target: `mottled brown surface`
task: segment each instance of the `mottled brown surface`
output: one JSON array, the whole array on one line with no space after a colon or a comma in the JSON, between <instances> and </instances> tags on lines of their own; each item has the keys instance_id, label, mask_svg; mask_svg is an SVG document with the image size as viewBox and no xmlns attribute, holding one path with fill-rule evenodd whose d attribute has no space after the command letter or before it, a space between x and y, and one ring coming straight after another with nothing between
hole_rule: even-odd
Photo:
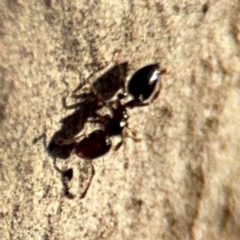
<instances>
[{"instance_id":1,"label":"mottled brown surface","mask_svg":"<svg viewBox=\"0 0 240 240\"><path fill-rule=\"evenodd\" d=\"M140 239L154 240L221 239L235 240L240 239L240 160L240 113L240 6L238 0L202 1L170 1L164 0L80 1L47 0L43 1L3 0L0 4L0 107L1 141L0 156L0 239L48 240L103 239L129 240ZM53 161L46 152L41 141L33 144L35 138L46 132L48 141L59 128L61 119L70 114L71 110L63 110L62 97L73 90L89 75L111 64L115 52L119 52L118 62L129 61L130 65L129 75L143 65L154 62L160 62L167 70L161 94L157 101L149 107L134 109L129 111L131 127L137 131L142 140L139 144L128 138L118 152L111 151L105 156L94 162L96 175L85 199L81 200L77 197L71 201L63 197L59 173L53 169ZM58 166L62 168L73 167L74 175L71 188L74 193L80 195L83 161L73 155L67 161L58 161Z\"/></svg>"}]
</instances>

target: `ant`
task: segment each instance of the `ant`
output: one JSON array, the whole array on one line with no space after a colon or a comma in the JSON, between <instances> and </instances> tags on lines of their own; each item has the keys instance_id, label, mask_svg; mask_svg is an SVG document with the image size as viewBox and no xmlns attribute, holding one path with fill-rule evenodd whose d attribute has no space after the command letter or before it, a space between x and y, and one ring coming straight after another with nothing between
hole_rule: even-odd
<instances>
[{"instance_id":1,"label":"ant","mask_svg":"<svg viewBox=\"0 0 240 240\"><path fill-rule=\"evenodd\" d=\"M127 61L120 63L116 64L109 69L102 75L97 78L91 85L98 93L102 97L104 101L100 102L96 95L93 91L85 91L78 93L83 86L82 82L73 92L72 98L77 99L76 103L72 105L67 105L66 101L66 97L62 97L62 104L65 109L74 109L74 111L69 115L65 117L60 121L61 125L60 129L54 133L47 145L46 138L46 134L42 134L42 135L33 139L33 144L36 144L39 140L43 139L43 143L46 150L50 156L54 159L58 158L63 159L67 159L70 155L74 148L74 144L63 145L59 145L58 142L59 139L72 139L81 132L84 128L85 124L89 118L94 118L94 113L101 109L103 106L102 102L109 101L119 90L124 88L124 81L127 75L128 69L128 62ZM68 84L63 77L62 81L68 88ZM92 78L94 74L91 74L88 78L88 80Z\"/></svg>"},{"instance_id":2,"label":"ant","mask_svg":"<svg viewBox=\"0 0 240 240\"><path fill-rule=\"evenodd\" d=\"M127 119L128 117L126 111L128 104L122 104L120 99L124 98L122 94L118 94L118 98L115 102L111 103L104 103L106 107L111 111L111 115L107 114L103 116L96 113L92 122L97 122L101 124L102 128L92 132L86 136L82 137L83 136L76 137L72 139L59 139L57 144L62 145L75 144L74 149L75 154L84 159L89 161L92 169L92 173L89 181L86 188L83 192L80 197L81 199L85 197L89 188L95 172L92 162L95 159L107 153L110 149L112 145L110 137L120 135L122 140L116 145L114 149L115 151L119 149L123 142L123 131L126 126L127 128ZM68 191L66 195L71 196ZM137 142L138 138L133 137ZM79 142L76 141L80 138L82 138Z\"/></svg>"},{"instance_id":3,"label":"ant","mask_svg":"<svg viewBox=\"0 0 240 240\"><path fill-rule=\"evenodd\" d=\"M109 109L111 114L107 114L103 116L95 112L93 114L93 122L101 123L102 129L96 130L85 136L77 143L77 139L81 138L82 136L69 139L59 139L57 144L62 145L74 144L74 150L75 154L84 159L90 161L92 172L89 182L80 197L81 199L85 197L89 188L95 173L95 170L92 161L97 158L107 153L111 148L112 145L110 137L114 136L121 136L121 140L114 148L115 151L119 149L123 142L123 130L128 127L127 121L128 117L127 112L127 108L132 108L138 106L145 106L149 104L144 102L153 94L152 101L159 95L161 83L160 84L161 75L167 71L163 70L159 70L159 64L151 64L153 65L148 65L138 70L131 78L128 85L128 92L134 97L123 105L121 101L125 96L127 94L118 94L117 99L113 102L107 102L100 96L98 94L92 86L93 92L101 103ZM140 141L133 135L134 140ZM69 195L68 190L67 193Z\"/></svg>"}]
</instances>

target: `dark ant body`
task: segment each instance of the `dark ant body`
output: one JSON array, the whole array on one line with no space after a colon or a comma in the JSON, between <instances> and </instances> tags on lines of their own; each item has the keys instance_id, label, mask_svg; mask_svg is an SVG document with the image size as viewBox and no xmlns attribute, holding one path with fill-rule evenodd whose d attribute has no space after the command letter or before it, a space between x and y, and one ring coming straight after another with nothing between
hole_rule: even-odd
<instances>
[{"instance_id":1,"label":"dark ant body","mask_svg":"<svg viewBox=\"0 0 240 240\"><path fill-rule=\"evenodd\" d=\"M62 120L62 127L60 131L56 132L47 148L48 150L55 158L60 156L65 159L74 151L76 155L90 162L92 173L88 183L80 198L84 198L89 188L95 172L92 162L95 159L104 155L110 150L112 145L111 140L111 136L121 136L121 140L114 148L115 151L119 149L123 142L124 130L127 126L127 108L131 108L135 107L148 105L147 101L151 96L153 102L159 94L161 85L160 79L162 74L166 72L165 70L159 70L159 64L152 64L144 67L135 72L134 74L130 79L127 88L127 92L134 98L123 104L121 102L125 96L124 94L118 94L116 101L111 102L107 102L113 95L106 94L106 91L99 92L97 88L99 88L101 84L97 84L98 82L92 85L92 91L89 93L84 93L75 97L81 99L81 102L69 107L65 106L67 108L77 108L77 110L71 115ZM81 137L74 137L80 132L84 124L92 118L92 122L100 123L101 128L92 132L84 137L79 141L76 140ZM57 170L61 173L65 196L72 198L74 197L69 191L67 182L71 180L73 173L71 169L65 171ZM104 106L110 110L110 114L101 115L96 112ZM122 83L121 70L118 74L119 83ZM66 154L59 154L59 149L61 153L61 149L66 149ZM118 86L112 93L112 94L122 87ZM73 128L69 134L69 123ZM126 68L127 64L126 62L120 67ZM134 134L133 138L138 141ZM54 151L56 147L58 151ZM82 115L84 119L81 118Z\"/></svg>"},{"instance_id":2,"label":"dark ant body","mask_svg":"<svg viewBox=\"0 0 240 240\"><path fill-rule=\"evenodd\" d=\"M127 91L131 96L132 94L133 100L127 105L130 107L140 106L149 105L145 103L144 102L151 97L151 102L155 100L159 94L161 89L161 75L165 73L166 71L165 69L159 70L159 64L153 64L142 67L137 71L136 71L130 79L127 87Z\"/></svg>"},{"instance_id":3,"label":"dark ant body","mask_svg":"<svg viewBox=\"0 0 240 240\"><path fill-rule=\"evenodd\" d=\"M124 128L128 127L127 119L128 119L127 111L128 103L122 104L121 101L124 97L124 95L120 94L118 94L118 98L114 102L106 103L105 104L106 107L110 110L110 114L107 114L103 116L96 114L96 116L93 122L97 122L101 124L103 127L103 131L105 132L106 138L109 138L113 136L121 136L121 141L115 148L115 150L118 150L122 143L123 139L123 132Z\"/></svg>"},{"instance_id":4,"label":"dark ant body","mask_svg":"<svg viewBox=\"0 0 240 240\"><path fill-rule=\"evenodd\" d=\"M103 155L109 151L111 147L111 142L107 137L105 131L101 130L95 130L84 138L79 142L76 144L75 149L75 153L80 157L85 159L92 160L97 158Z\"/></svg>"},{"instance_id":5,"label":"dark ant body","mask_svg":"<svg viewBox=\"0 0 240 240\"><path fill-rule=\"evenodd\" d=\"M89 135L85 136L78 142L76 140L82 136L76 138L64 140L62 139L57 143L61 145L75 144L74 149L75 154L84 159L90 161L92 170L92 174L86 188L82 194L80 198L84 198L89 188L95 172L94 168L91 161L107 153L110 149L112 145L110 137L120 135L122 138L120 142L115 146L114 151L118 150L122 144L123 140L123 131L127 124L127 116L126 109L128 105L126 104L121 104L122 95L118 94L118 98L115 102L109 103L105 106L111 111L111 115L107 114L103 116L96 113L94 118L92 122L96 122L101 124L102 129L96 130L90 133Z\"/></svg>"},{"instance_id":6,"label":"dark ant body","mask_svg":"<svg viewBox=\"0 0 240 240\"><path fill-rule=\"evenodd\" d=\"M92 86L93 90L92 92L97 96L99 106L106 106L110 111L110 113L103 116L95 112L92 113L93 122L101 123L102 128L94 131L84 137L79 142L75 141L79 138L67 139L63 140L61 144L75 144L74 149L75 154L84 159L90 161L92 172L90 179L80 198L84 198L86 195L89 188L95 172L92 162L95 159L104 155L110 150L112 145L111 140L111 136L121 136L121 140L114 148L115 151L119 149L123 142L123 131L127 126L127 108L131 108L139 106L144 106L150 104L144 102L152 96L152 101L159 95L161 83L160 84L161 74L165 73L165 70L159 71L159 64L151 64L153 65L148 65L138 70L131 78L128 84L128 93L132 95L133 99L122 105L121 101L125 96L122 94L118 94L116 102L106 102ZM73 196L68 191L67 192L68 195ZM134 135L133 139L138 140Z\"/></svg>"},{"instance_id":7,"label":"dark ant body","mask_svg":"<svg viewBox=\"0 0 240 240\"><path fill-rule=\"evenodd\" d=\"M78 142L75 142L75 146L74 150L75 154L84 159L89 161L91 166L92 173L89 181L85 189L81 195L80 198L84 198L89 188L93 178L95 174L95 170L92 161L97 158L105 154L110 150L111 146L111 142L109 138L106 135L105 131L101 130L96 130L86 136ZM65 191L65 195L68 196L73 196L68 192L70 191Z\"/></svg>"},{"instance_id":8,"label":"dark ant body","mask_svg":"<svg viewBox=\"0 0 240 240\"><path fill-rule=\"evenodd\" d=\"M96 116L96 112L103 107L103 102L109 101L119 90L124 88L124 81L127 75L128 67L128 62L123 62L115 65L102 75L95 80L92 85L96 92L102 97L102 102L101 102L93 91L83 91L78 94L84 84L80 84L73 92L72 98L77 99L77 103L69 106L66 103L66 97L62 97L62 102L64 109L74 109L74 112L64 118L60 121L61 125L61 128L53 134L49 143L47 145L46 138L46 134L44 133L40 136L33 139L33 144L36 144L39 140L43 139L43 143L45 148L50 156L54 159L68 159L75 146L74 143L62 145L58 143L62 140L72 139L82 131L85 125L89 118L93 118ZM68 84L64 78L62 81L68 88Z\"/></svg>"}]
</instances>

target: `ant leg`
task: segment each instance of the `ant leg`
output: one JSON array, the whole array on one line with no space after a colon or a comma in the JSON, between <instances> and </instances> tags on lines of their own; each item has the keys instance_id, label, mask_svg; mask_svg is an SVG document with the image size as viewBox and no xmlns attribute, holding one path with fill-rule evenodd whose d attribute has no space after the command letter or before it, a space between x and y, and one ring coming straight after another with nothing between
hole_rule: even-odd
<instances>
[{"instance_id":1,"label":"ant leg","mask_svg":"<svg viewBox=\"0 0 240 240\"><path fill-rule=\"evenodd\" d=\"M71 168L67 170L64 171L59 168L56 163L57 159L55 158L54 157L53 165L54 169L59 173L61 174L61 181L63 185L63 188L64 194L67 198L72 199L74 198L74 195L69 192L69 188L68 183L72 178L73 174L73 172ZM39 140L43 139L43 144L46 150L47 150L47 144L46 137L46 133L43 133L42 135L34 139L33 140L33 144L36 144Z\"/></svg>"},{"instance_id":2,"label":"ant leg","mask_svg":"<svg viewBox=\"0 0 240 240\"><path fill-rule=\"evenodd\" d=\"M135 107L142 107L147 106L151 103L148 102L144 103L138 100L134 99L129 101L125 104L126 108L130 108L131 109Z\"/></svg>"},{"instance_id":3,"label":"ant leg","mask_svg":"<svg viewBox=\"0 0 240 240\"><path fill-rule=\"evenodd\" d=\"M122 90L122 93L120 93L123 97L124 99L128 94L125 87L126 80L128 69L128 61L127 61L120 63L120 58L121 50L117 50L114 54L112 59L116 66L118 66L119 77L118 77L120 85L120 89Z\"/></svg>"},{"instance_id":4,"label":"ant leg","mask_svg":"<svg viewBox=\"0 0 240 240\"><path fill-rule=\"evenodd\" d=\"M98 119L90 120L92 119L88 120L85 122L92 123L97 123L101 124L105 122L100 119Z\"/></svg>"},{"instance_id":5,"label":"ant leg","mask_svg":"<svg viewBox=\"0 0 240 240\"><path fill-rule=\"evenodd\" d=\"M124 141L124 137L129 137L133 139L134 141L139 142L142 140L136 137L136 133L127 127L127 128L129 132L125 132L121 135L121 139L120 142L118 142L114 148L114 151L117 151L122 145ZM131 135L128 133L131 132Z\"/></svg>"},{"instance_id":6,"label":"ant leg","mask_svg":"<svg viewBox=\"0 0 240 240\"><path fill-rule=\"evenodd\" d=\"M55 140L55 143L59 145L68 145L72 143L75 143L79 138L86 137L86 135L84 134L81 135L70 139L64 139L60 138Z\"/></svg>"},{"instance_id":7,"label":"ant leg","mask_svg":"<svg viewBox=\"0 0 240 240\"><path fill-rule=\"evenodd\" d=\"M62 102L63 108L67 110L71 109L75 109L79 107L80 106L82 102L74 104L68 106L66 103L66 97L64 97L66 96L62 97Z\"/></svg>"},{"instance_id":8,"label":"ant leg","mask_svg":"<svg viewBox=\"0 0 240 240\"><path fill-rule=\"evenodd\" d=\"M77 99L79 101L76 103L68 106L66 102L66 100L69 95L69 93L67 93L65 97L64 95L62 98L62 105L64 109L75 109L81 106L81 104L83 104L88 97L91 97L91 93L89 91L84 93L78 94L78 95L73 93L71 96L71 98ZM87 85L87 88L91 89L90 82L88 87Z\"/></svg>"},{"instance_id":9,"label":"ant leg","mask_svg":"<svg viewBox=\"0 0 240 240\"><path fill-rule=\"evenodd\" d=\"M79 101L76 103L68 106L66 102L66 100L69 94L66 94L68 95L62 97L62 105L64 109L75 109L81 106L81 104L83 104L88 97L91 97L91 93L87 92L86 93L82 93L78 95L74 94L71 95L71 98L77 99ZM90 85L89 88L91 88Z\"/></svg>"},{"instance_id":10,"label":"ant leg","mask_svg":"<svg viewBox=\"0 0 240 240\"><path fill-rule=\"evenodd\" d=\"M87 185L85 189L82 194L81 193L80 199L83 199L86 195L88 191L91 184L93 178L95 174L95 170L93 165L91 162L91 166L92 170L91 176Z\"/></svg>"},{"instance_id":11,"label":"ant leg","mask_svg":"<svg viewBox=\"0 0 240 240\"><path fill-rule=\"evenodd\" d=\"M103 123L104 121L105 116L109 116L107 115L102 115L96 112L93 112L89 118L90 119L86 121L90 122Z\"/></svg>"},{"instance_id":12,"label":"ant leg","mask_svg":"<svg viewBox=\"0 0 240 240\"><path fill-rule=\"evenodd\" d=\"M85 82L86 80L82 82L73 90L73 93L75 93L82 89L83 87L86 83ZM88 80L92 78L93 77L95 73L91 73L93 74L89 74L91 75L87 77ZM79 76L79 78L82 78L82 76Z\"/></svg>"},{"instance_id":13,"label":"ant leg","mask_svg":"<svg viewBox=\"0 0 240 240\"><path fill-rule=\"evenodd\" d=\"M151 103L152 103L156 100L160 93L162 88L162 85L160 81L159 82L157 88L157 89L153 95L152 100L151 98Z\"/></svg>"},{"instance_id":14,"label":"ant leg","mask_svg":"<svg viewBox=\"0 0 240 240\"><path fill-rule=\"evenodd\" d=\"M111 60L110 63L106 65L108 66L100 67L97 71L97 72L92 73L86 78L88 79L86 79L76 87L77 88L73 90L73 93L75 93L82 89L84 85L86 85L87 82L89 84L90 83L90 79L92 79L95 74L101 71L106 68L109 68L110 67L112 63L111 63L113 60L113 62L117 63L116 62L118 63L118 58L120 53L117 51L113 53L113 54L112 61ZM90 85L92 85L91 83ZM73 96L75 96L74 94ZM81 79L81 76L80 77Z\"/></svg>"},{"instance_id":15,"label":"ant leg","mask_svg":"<svg viewBox=\"0 0 240 240\"><path fill-rule=\"evenodd\" d=\"M73 93L75 93L82 89L82 88L84 85L84 83L80 83L76 88L76 89L73 90Z\"/></svg>"},{"instance_id":16,"label":"ant leg","mask_svg":"<svg viewBox=\"0 0 240 240\"><path fill-rule=\"evenodd\" d=\"M114 148L114 151L116 151L122 146L123 142L123 136L121 136L121 141L118 143L117 144Z\"/></svg>"},{"instance_id":17,"label":"ant leg","mask_svg":"<svg viewBox=\"0 0 240 240\"><path fill-rule=\"evenodd\" d=\"M55 170L59 173L60 173L61 177L61 181L63 186L63 190L64 194L67 198L72 199L74 198L74 196L71 192L70 194L69 188L70 190L68 183L72 178L73 176L73 172L72 168L71 168L67 170L63 170L59 169L59 168L56 164L56 159L55 157L53 164Z\"/></svg>"},{"instance_id":18,"label":"ant leg","mask_svg":"<svg viewBox=\"0 0 240 240\"><path fill-rule=\"evenodd\" d=\"M129 132L126 132L124 133L126 137L132 138L134 141L139 142L141 141L141 139L135 136L137 135L136 132L131 129L127 126L126 127L128 131ZM131 132L131 136L130 134Z\"/></svg>"},{"instance_id":19,"label":"ant leg","mask_svg":"<svg viewBox=\"0 0 240 240\"><path fill-rule=\"evenodd\" d=\"M41 135L33 139L32 144L35 144L42 139L43 140L43 144L46 150L47 148L46 133L42 133Z\"/></svg>"},{"instance_id":20,"label":"ant leg","mask_svg":"<svg viewBox=\"0 0 240 240\"><path fill-rule=\"evenodd\" d=\"M129 137L133 139L133 140L137 142L141 141L142 140L136 137L135 136L136 134L131 131L132 132L134 136L132 136L131 136L126 132L124 132L121 136L121 141L117 143L113 150L116 151L122 146L124 139L124 137Z\"/></svg>"},{"instance_id":21,"label":"ant leg","mask_svg":"<svg viewBox=\"0 0 240 240\"><path fill-rule=\"evenodd\" d=\"M158 86L156 86L157 89L154 94L151 100L151 103L154 102L159 95L162 88L162 86L161 75L167 73L166 69L164 69L160 70L160 72L158 82Z\"/></svg>"},{"instance_id":22,"label":"ant leg","mask_svg":"<svg viewBox=\"0 0 240 240\"><path fill-rule=\"evenodd\" d=\"M104 92L101 93L101 88L98 89L100 83L104 80L106 80L107 75L109 78L117 80L118 84L114 83L117 87L116 92L120 89L122 89L123 94L121 95L126 96L125 91L125 81L128 64L127 62L126 62L119 64L119 59L120 51L114 51L112 59L108 67L108 69L106 73L105 73L95 81L91 83L89 78L85 81L90 87L93 94L95 95L99 102L106 106L107 105L106 101L110 99L106 98L106 96Z\"/></svg>"}]
</instances>

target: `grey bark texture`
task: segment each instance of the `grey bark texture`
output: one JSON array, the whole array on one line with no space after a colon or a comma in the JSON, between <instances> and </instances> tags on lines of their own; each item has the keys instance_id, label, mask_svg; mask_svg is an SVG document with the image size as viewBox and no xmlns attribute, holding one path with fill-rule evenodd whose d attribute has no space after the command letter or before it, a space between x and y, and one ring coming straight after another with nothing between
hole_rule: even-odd
<instances>
[{"instance_id":1,"label":"grey bark texture","mask_svg":"<svg viewBox=\"0 0 240 240\"><path fill-rule=\"evenodd\" d=\"M89 1L51 0L38 1L19 0L3 0L0 4L0 196L0 239L48 240L109 239L119 240L155 240L222 239L235 240L240 239L240 108L240 4L237 0L202 1L136 0ZM112 63L129 61L129 76L142 66L158 62L167 70L160 95L154 103L147 107L135 108L129 111L129 125L141 140L137 142L127 137L119 151L113 151L94 161L96 173L85 199L79 197L88 177L85 161L72 154L68 159L56 161L60 169L74 168L74 175L70 185L75 198L71 200L63 196L63 188L59 173L53 167L53 160L46 151L41 140L33 143L44 132L48 143L53 135L60 127L59 121L73 111L62 108L62 98L72 91L90 75L95 74L89 81L93 81L100 74L104 73ZM74 104L75 99L67 98L68 104ZM88 132L87 126L82 132Z\"/></svg>"}]
</instances>

